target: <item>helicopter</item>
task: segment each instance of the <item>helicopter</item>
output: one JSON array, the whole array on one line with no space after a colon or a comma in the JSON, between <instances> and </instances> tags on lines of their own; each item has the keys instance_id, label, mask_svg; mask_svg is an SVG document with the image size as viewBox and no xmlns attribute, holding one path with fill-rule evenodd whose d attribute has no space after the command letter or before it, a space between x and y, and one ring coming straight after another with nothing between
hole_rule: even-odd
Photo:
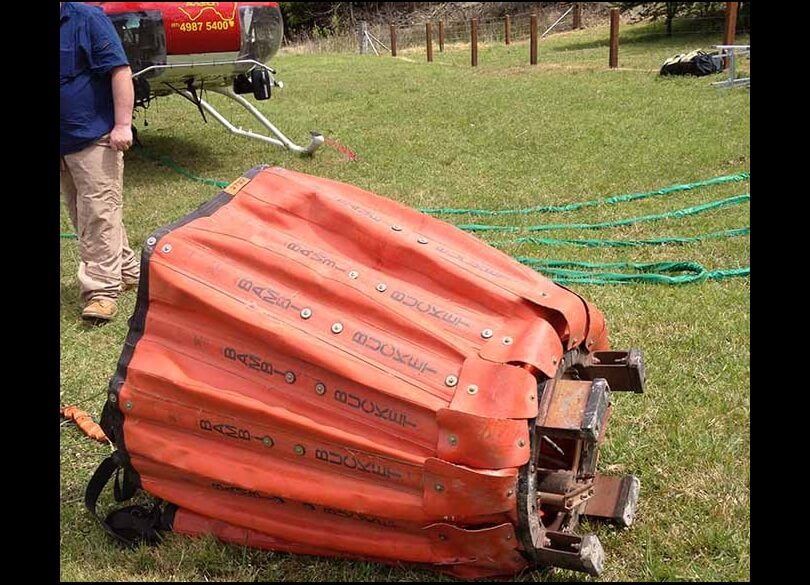
<instances>
[{"instance_id":1,"label":"helicopter","mask_svg":"<svg viewBox=\"0 0 810 585\"><path fill-rule=\"evenodd\" d=\"M284 84L276 78L276 71L268 64L280 48L283 35L283 20L278 2L86 2L101 7L116 28L131 65L136 107L146 108L153 99L178 93L196 106L206 122L206 112L233 134L257 140L303 155L312 155L324 142L323 134L311 131L309 143L304 146L297 144L282 132L243 95L251 94L258 101L269 99L275 88L282 89ZM266 128L268 133L258 133L235 126L208 101L203 98L203 90L221 94L242 106Z\"/></svg>"}]
</instances>

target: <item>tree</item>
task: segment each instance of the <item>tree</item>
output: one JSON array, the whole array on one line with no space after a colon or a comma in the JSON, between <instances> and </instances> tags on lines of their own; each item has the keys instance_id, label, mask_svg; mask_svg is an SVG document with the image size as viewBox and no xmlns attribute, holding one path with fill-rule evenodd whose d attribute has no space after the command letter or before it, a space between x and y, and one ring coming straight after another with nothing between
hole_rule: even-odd
<instances>
[{"instance_id":1,"label":"tree","mask_svg":"<svg viewBox=\"0 0 810 585\"><path fill-rule=\"evenodd\" d=\"M664 17L668 36L672 34L672 23L675 17L682 14L699 14L704 16L711 13L719 13L724 11L725 7L725 2L619 2L619 6L622 12L624 12L635 9L639 9L639 15L641 19L650 18L654 20Z\"/></svg>"},{"instance_id":2,"label":"tree","mask_svg":"<svg viewBox=\"0 0 810 585\"><path fill-rule=\"evenodd\" d=\"M280 6L285 22L285 35L289 38L301 32L307 33L316 30L328 31L330 33L337 33L344 29L354 27L356 23L356 12L364 13L378 11L384 4L400 4L398 3L372 2L281 2Z\"/></svg>"}]
</instances>

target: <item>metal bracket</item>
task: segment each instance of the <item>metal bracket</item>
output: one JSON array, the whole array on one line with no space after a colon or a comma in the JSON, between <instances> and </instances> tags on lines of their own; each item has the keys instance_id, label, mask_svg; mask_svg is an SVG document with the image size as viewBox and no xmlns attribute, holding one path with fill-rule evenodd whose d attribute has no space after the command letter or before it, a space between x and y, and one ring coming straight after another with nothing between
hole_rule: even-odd
<instances>
[{"instance_id":1,"label":"metal bracket","mask_svg":"<svg viewBox=\"0 0 810 585\"><path fill-rule=\"evenodd\" d=\"M572 364L581 378L589 380L604 378L608 383L612 391L628 391L636 393L643 393L645 386L645 371L642 352L638 349L631 349L627 351L599 351L581 355L580 359Z\"/></svg>"},{"instance_id":2,"label":"metal bracket","mask_svg":"<svg viewBox=\"0 0 810 585\"><path fill-rule=\"evenodd\" d=\"M721 50L720 58L727 58L729 65L729 78L723 81L713 82L712 86L726 88L740 86L750 87L750 77L738 78L736 68L736 58L739 56L747 56L750 60L750 44L748 45L715 45L714 48Z\"/></svg>"},{"instance_id":3,"label":"metal bracket","mask_svg":"<svg viewBox=\"0 0 810 585\"><path fill-rule=\"evenodd\" d=\"M557 380L545 391L540 404L537 423L542 433L580 439L593 444L598 441L605 424L609 406L609 385L605 379L598 378L591 381L569 380Z\"/></svg>"},{"instance_id":4,"label":"metal bracket","mask_svg":"<svg viewBox=\"0 0 810 585\"><path fill-rule=\"evenodd\" d=\"M640 488L640 481L635 475L626 475L622 477L614 477L597 474L594 484L595 495L587 501L581 515L590 519L611 522L623 527L629 527L634 519Z\"/></svg>"},{"instance_id":5,"label":"metal bracket","mask_svg":"<svg viewBox=\"0 0 810 585\"><path fill-rule=\"evenodd\" d=\"M593 576L599 576L604 566L604 550L597 536L591 534L582 536L561 532L545 531L545 543L534 551L535 558L539 564L552 566L584 572Z\"/></svg>"}]
</instances>

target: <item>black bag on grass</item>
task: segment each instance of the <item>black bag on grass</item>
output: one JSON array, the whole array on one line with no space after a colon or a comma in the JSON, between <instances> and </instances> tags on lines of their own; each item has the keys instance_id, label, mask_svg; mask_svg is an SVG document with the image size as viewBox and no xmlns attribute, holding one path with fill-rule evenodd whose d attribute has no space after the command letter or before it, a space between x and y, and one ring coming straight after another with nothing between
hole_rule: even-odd
<instances>
[{"instance_id":1,"label":"black bag on grass","mask_svg":"<svg viewBox=\"0 0 810 585\"><path fill-rule=\"evenodd\" d=\"M665 61L660 71L660 75L685 75L704 76L720 72L723 68L722 59L719 58L717 52L709 54L701 50L696 50L691 52L674 56Z\"/></svg>"}]
</instances>

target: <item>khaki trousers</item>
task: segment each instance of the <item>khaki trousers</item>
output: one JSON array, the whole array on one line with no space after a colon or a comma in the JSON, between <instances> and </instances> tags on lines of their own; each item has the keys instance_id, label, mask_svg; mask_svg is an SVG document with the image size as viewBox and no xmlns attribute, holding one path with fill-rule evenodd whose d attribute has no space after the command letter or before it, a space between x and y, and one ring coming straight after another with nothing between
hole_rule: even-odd
<instances>
[{"instance_id":1,"label":"khaki trousers","mask_svg":"<svg viewBox=\"0 0 810 585\"><path fill-rule=\"evenodd\" d=\"M60 174L61 190L68 213L78 238L80 261L78 276L82 304L94 299L116 300L122 288L122 279L129 281L138 279L140 272L138 259L130 247L122 220L123 152L111 149L108 134L81 151L61 157Z\"/></svg>"}]
</instances>

